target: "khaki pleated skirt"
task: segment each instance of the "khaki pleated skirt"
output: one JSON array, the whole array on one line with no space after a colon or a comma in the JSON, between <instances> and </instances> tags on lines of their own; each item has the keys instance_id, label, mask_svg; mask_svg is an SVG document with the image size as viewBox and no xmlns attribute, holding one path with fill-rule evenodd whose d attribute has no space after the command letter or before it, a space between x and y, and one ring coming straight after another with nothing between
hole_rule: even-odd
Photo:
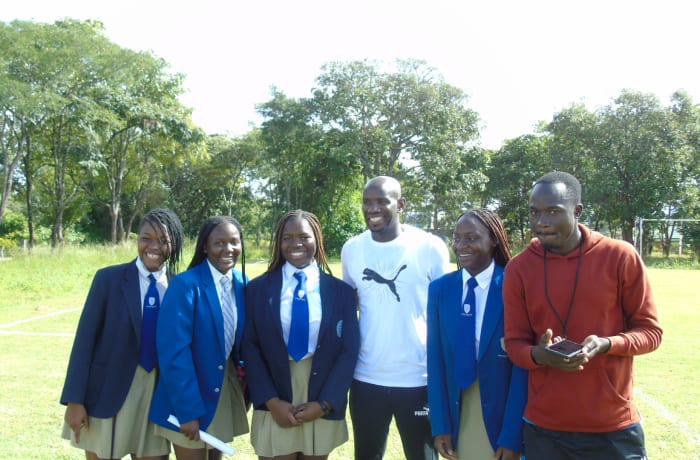
<instances>
[{"instance_id":1,"label":"khaki pleated skirt","mask_svg":"<svg viewBox=\"0 0 700 460\"><path fill-rule=\"evenodd\" d=\"M256 454L263 457L273 457L297 452L301 452L305 455L327 455L335 448L348 440L348 432L346 420L328 420L321 418L294 427L284 428L279 426L274 420L269 411L261 410L255 410L252 417L251 442ZM308 358L298 362L290 361L290 367L292 382L293 399L292 404L297 405L307 402L309 377L311 372L312 359Z\"/></svg>"},{"instance_id":2,"label":"khaki pleated skirt","mask_svg":"<svg viewBox=\"0 0 700 460\"><path fill-rule=\"evenodd\" d=\"M170 443L165 439L155 434L156 425L148 420L148 415L156 381L156 371L147 372L138 364L131 386L124 403L115 417L105 419L88 416L89 430L83 427L80 434L80 443L76 443L74 434L68 425L64 422L62 433L62 438L71 440L71 445L96 454L101 458L121 458L130 454L140 457L166 455L170 453Z\"/></svg>"},{"instance_id":3,"label":"khaki pleated skirt","mask_svg":"<svg viewBox=\"0 0 700 460\"><path fill-rule=\"evenodd\" d=\"M479 382L478 379L470 387L462 391L461 396L460 428L457 444L457 452L459 460L492 460L495 454L490 443L484 423L481 402Z\"/></svg>"},{"instance_id":4,"label":"khaki pleated skirt","mask_svg":"<svg viewBox=\"0 0 700 460\"><path fill-rule=\"evenodd\" d=\"M215 414L211 423L204 431L227 443L233 441L234 437L247 433L249 429L243 392L234 366L227 365L224 380ZM176 445L192 449L199 449L207 447L203 441L191 441L183 434L158 425L155 425L155 433Z\"/></svg>"}]
</instances>

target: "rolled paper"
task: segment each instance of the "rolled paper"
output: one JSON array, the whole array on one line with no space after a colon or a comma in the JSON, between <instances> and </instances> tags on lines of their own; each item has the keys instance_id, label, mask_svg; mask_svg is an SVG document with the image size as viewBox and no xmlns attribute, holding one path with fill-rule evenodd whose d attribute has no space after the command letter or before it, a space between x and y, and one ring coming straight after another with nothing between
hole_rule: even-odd
<instances>
[{"instance_id":1,"label":"rolled paper","mask_svg":"<svg viewBox=\"0 0 700 460\"><path fill-rule=\"evenodd\" d=\"M233 448L219 439L202 430L199 431L200 439L205 443L227 455L233 455L235 451ZM180 424L176 416L170 414L167 420L171 423L179 428Z\"/></svg>"}]
</instances>

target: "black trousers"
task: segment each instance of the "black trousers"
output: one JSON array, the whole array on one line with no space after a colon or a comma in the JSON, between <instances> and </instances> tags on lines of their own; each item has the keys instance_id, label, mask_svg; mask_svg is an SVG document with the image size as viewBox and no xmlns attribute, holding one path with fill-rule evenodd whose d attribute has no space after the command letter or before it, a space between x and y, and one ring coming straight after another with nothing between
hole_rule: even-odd
<instances>
[{"instance_id":1,"label":"black trousers","mask_svg":"<svg viewBox=\"0 0 700 460\"><path fill-rule=\"evenodd\" d=\"M545 429L530 423L524 423L523 434L525 449L525 456L529 460L646 460L647 456L645 446L643 430L640 423L619 431L600 433L566 432Z\"/></svg>"},{"instance_id":2,"label":"black trousers","mask_svg":"<svg viewBox=\"0 0 700 460\"><path fill-rule=\"evenodd\" d=\"M392 417L394 417L402 442L405 458L409 460L438 460L438 455L433 444L427 405L427 387L386 387L353 380L350 390L349 405L353 428L355 460L381 460L385 452L388 435Z\"/></svg>"}]
</instances>

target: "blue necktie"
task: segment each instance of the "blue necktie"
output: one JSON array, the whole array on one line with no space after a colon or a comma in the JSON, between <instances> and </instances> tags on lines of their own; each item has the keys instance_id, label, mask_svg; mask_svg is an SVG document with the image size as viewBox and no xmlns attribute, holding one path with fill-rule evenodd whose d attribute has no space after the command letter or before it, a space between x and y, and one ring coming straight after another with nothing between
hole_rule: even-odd
<instances>
[{"instance_id":1,"label":"blue necktie","mask_svg":"<svg viewBox=\"0 0 700 460\"><path fill-rule=\"evenodd\" d=\"M476 380L476 357L475 334L475 318L476 308L475 289L478 285L476 278L472 277L467 282L468 290L459 316L458 325L460 338L457 342L461 345L456 351L455 355L456 359L455 368L456 377L461 389L466 389Z\"/></svg>"},{"instance_id":2,"label":"blue necktie","mask_svg":"<svg viewBox=\"0 0 700 460\"><path fill-rule=\"evenodd\" d=\"M294 295L292 303L291 322L288 343L288 350L291 357L296 361L300 360L308 353L309 325L309 317L308 298L306 290L306 274L302 271L298 271L293 276L299 281L294 291Z\"/></svg>"},{"instance_id":3,"label":"blue necktie","mask_svg":"<svg viewBox=\"0 0 700 460\"><path fill-rule=\"evenodd\" d=\"M155 278L153 274L149 274L150 283L144 300L142 316L141 346L140 349L140 364L145 370L149 372L155 367L157 362L156 343L156 326L160 302Z\"/></svg>"},{"instance_id":4,"label":"blue necktie","mask_svg":"<svg viewBox=\"0 0 700 460\"><path fill-rule=\"evenodd\" d=\"M224 322L224 331L226 355L228 357L231 351L235 339L236 321L234 315L234 307L232 298L231 281L227 276L221 276L220 281L222 292L221 305Z\"/></svg>"}]
</instances>

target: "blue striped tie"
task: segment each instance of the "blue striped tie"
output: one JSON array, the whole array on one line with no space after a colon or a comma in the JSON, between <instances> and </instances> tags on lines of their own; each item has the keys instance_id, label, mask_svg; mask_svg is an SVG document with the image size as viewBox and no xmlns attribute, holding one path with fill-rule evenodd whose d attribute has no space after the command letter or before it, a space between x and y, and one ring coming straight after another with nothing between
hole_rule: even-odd
<instances>
[{"instance_id":1,"label":"blue striped tie","mask_svg":"<svg viewBox=\"0 0 700 460\"><path fill-rule=\"evenodd\" d=\"M234 308L232 296L231 281L228 277L223 276L220 280L222 290L221 301L221 305L224 322L225 349L227 358L229 356L235 340L236 321L234 315Z\"/></svg>"}]
</instances>

